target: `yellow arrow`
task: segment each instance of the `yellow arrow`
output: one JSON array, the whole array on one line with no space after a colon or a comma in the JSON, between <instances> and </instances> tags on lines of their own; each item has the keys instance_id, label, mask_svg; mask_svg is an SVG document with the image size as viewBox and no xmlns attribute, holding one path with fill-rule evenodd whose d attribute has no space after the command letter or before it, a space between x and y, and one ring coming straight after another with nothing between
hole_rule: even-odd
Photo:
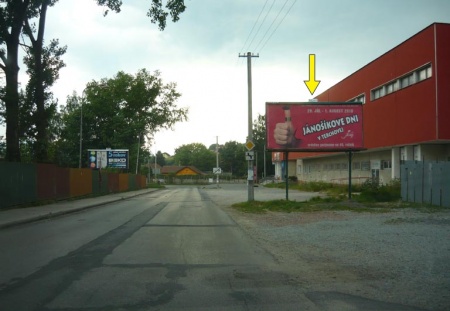
<instances>
[{"instance_id":1,"label":"yellow arrow","mask_svg":"<svg viewBox=\"0 0 450 311\"><path fill-rule=\"evenodd\" d=\"M311 94L312 95L313 95L317 88L320 82L320 80L315 80L315 54L309 54L309 80L305 80L304 82L306 85Z\"/></svg>"}]
</instances>

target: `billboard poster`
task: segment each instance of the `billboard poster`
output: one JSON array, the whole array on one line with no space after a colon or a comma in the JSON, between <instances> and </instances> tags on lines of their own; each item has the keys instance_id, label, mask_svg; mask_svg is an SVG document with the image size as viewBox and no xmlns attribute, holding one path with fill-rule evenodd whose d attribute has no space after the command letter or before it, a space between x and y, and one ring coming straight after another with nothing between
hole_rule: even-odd
<instances>
[{"instance_id":1,"label":"billboard poster","mask_svg":"<svg viewBox=\"0 0 450 311\"><path fill-rule=\"evenodd\" d=\"M128 169L128 150L108 150L107 153L107 158L108 164L106 165L110 168L115 168Z\"/></svg>"},{"instance_id":2,"label":"billboard poster","mask_svg":"<svg viewBox=\"0 0 450 311\"><path fill-rule=\"evenodd\" d=\"M117 150L107 149L98 150L94 149L88 149L88 158L89 168L96 169L109 167L107 168L113 168L128 169L128 150L126 149Z\"/></svg>"},{"instance_id":3,"label":"billboard poster","mask_svg":"<svg viewBox=\"0 0 450 311\"><path fill-rule=\"evenodd\" d=\"M361 103L310 103L266 103L266 146L268 150L293 151L335 151L358 150L364 149L363 140L363 111Z\"/></svg>"},{"instance_id":4,"label":"billboard poster","mask_svg":"<svg viewBox=\"0 0 450 311\"><path fill-rule=\"evenodd\" d=\"M89 149L88 152L88 158L89 168L95 169L102 168L106 168L107 166L107 155L106 150L95 150Z\"/></svg>"}]
</instances>

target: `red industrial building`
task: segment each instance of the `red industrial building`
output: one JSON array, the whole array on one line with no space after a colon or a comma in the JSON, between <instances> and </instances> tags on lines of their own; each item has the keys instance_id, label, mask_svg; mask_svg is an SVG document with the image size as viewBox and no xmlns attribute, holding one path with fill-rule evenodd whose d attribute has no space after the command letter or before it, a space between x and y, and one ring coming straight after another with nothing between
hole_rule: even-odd
<instances>
[{"instance_id":1,"label":"red industrial building","mask_svg":"<svg viewBox=\"0 0 450 311\"><path fill-rule=\"evenodd\" d=\"M353 182L362 182L370 178L377 178L382 184L400 176L400 165L402 161L411 160L450 161L450 24L434 23L379 57L316 97L319 102L347 102L358 101L363 103L364 124L363 129L365 151L355 153L352 163ZM289 156L288 175L306 181L317 181L348 182L348 159L346 153L307 153L291 152ZM282 167L283 153L273 152L273 158L277 176L283 176Z\"/></svg>"}]
</instances>

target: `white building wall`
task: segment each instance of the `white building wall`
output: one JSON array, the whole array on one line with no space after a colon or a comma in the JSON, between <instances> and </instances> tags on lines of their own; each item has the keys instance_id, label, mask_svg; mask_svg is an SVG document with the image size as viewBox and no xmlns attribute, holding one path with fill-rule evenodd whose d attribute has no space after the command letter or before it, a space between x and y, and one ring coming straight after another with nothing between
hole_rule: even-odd
<instances>
[{"instance_id":1,"label":"white building wall","mask_svg":"<svg viewBox=\"0 0 450 311\"><path fill-rule=\"evenodd\" d=\"M384 150L354 152L352 162L352 183L362 183L371 178L376 176L382 184L388 183L394 179L400 179L400 166L402 162L411 160L420 161L424 159L427 161L450 161L450 144L431 145L411 145L398 147L388 148ZM337 183L348 183L348 155L344 153L335 153L337 154L327 155L321 157L298 159L296 161L296 172L298 180L303 181L321 181Z\"/></svg>"}]
</instances>

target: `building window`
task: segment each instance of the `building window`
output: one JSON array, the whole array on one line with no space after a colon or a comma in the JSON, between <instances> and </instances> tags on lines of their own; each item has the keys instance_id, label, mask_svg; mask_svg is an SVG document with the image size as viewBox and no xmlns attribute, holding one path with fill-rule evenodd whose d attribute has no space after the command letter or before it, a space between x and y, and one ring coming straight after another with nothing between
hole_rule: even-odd
<instances>
[{"instance_id":1,"label":"building window","mask_svg":"<svg viewBox=\"0 0 450 311\"><path fill-rule=\"evenodd\" d=\"M405 88L413 84L414 84L415 80L415 75L413 74L409 74L409 75L402 77L400 81L401 88Z\"/></svg>"},{"instance_id":2,"label":"building window","mask_svg":"<svg viewBox=\"0 0 450 311\"><path fill-rule=\"evenodd\" d=\"M359 162L353 162L352 165L353 170L360 170L361 168L361 163Z\"/></svg>"},{"instance_id":3,"label":"building window","mask_svg":"<svg viewBox=\"0 0 450 311\"><path fill-rule=\"evenodd\" d=\"M426 79L431 77L432 75L432 70L431 65L427 65L427 66L420 69L417 72L418 81L422 81Z\"/></svg>"},{"instance_id":4,"label":"building window","mask_svg":"<svg viewBox=\"0 0 450 311\"><path fill-rule=\"evenodd\" d=\"M391 163L391 161L387 160L382 160L381 167L381 169L390 169L392 168Z\"/></svg>"},{"instance_id":5,"label":"building window","mask_svg":"<svg viewBox=\"0 0 450 311\"><path fill-rule=\"evenodd\" d=\"M394 92L398 90L398 80L395 81L390 83L386 85L386 94L389 94Z\"/></svg>"},{"instance_id":6,"label":"building window","mask_svg":"<svg viewBox=\"0 0 450 311\"><path fill-rule=\"evenodd\" d=\"M360 103L365 104L365 94L362 94L352 99L348 100L348 102L362 102Z\"/></svg>"},{"instance_id":7,"label":"building window","mask_svg":"<svg viewBox=\"0 0 450 311\"><path fill-rule=\"evenodd\" d=\"M361 162L361 170L368 171L370 170L370 161L365 161Z\"/></svg>"},{"instance_id":8,"label":"building window","mask_svg":"<svg viewBox=\"0 0 450 311\"><path fill-rule=\"evenodd\" d=\"M379 98L387 95L397 91L429 78L432 76L432 68L431 63L419 68L407 74L400 77L381 86L371 90L371 100L375 100Z\"/></svg>"},{"instance_id":9,"label":"building window","mask_svg":"<svg viewBox=\"0 0 450 311\"><path fill-rule=\"evenodd\" d=\"M382 87L381 87L379 88L378 88L372 91L372 100L375 100L381 97L382 95L381 96Z\"/></svg>"}]
</instances>

